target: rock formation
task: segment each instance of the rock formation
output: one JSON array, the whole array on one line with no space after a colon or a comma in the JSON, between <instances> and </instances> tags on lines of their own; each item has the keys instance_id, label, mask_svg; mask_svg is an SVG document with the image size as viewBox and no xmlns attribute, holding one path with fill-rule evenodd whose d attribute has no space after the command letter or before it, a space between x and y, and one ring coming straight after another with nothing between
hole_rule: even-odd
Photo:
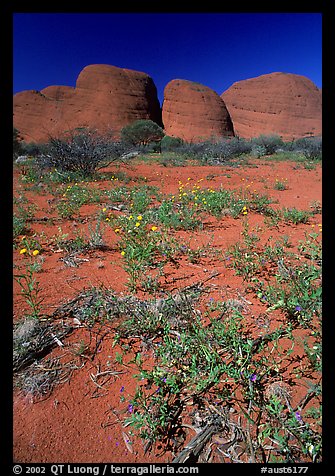
<instances>
[{"instance_id":1,"label":"rock formation","mask_svg":"<svg viewBox=\"0 0 335 476\"><path fill-rule=\"evenodd\" d=\"M75 88L64 86L50 86L40 91L25 91L18 93L14 96L14 125L19 131L24 140L28 142L43 142L48 140L50 136L57 136L66 130L70 130L78 127L90 127L103 132L110 129L117 135L123 127L138 119L150 119L161 125L161 114L156 87L151 77L144 73L108 65L89 65L82 70L77 79Z\"/></svg>"},{"instance_id":2,"label":"rock formation","mask_svg":"<svg viewBox=\"0 0 335 476\"><path fill-rule=\"evenodd\" d=\"M164 99L162 109L162 117L165 131L167 135L172 136L179 137L187 141L199 141L209 139L213 137L234 136L233 126L228 112L224 102L217 93L209 88L198 83L186 80L175 79L169 82L165 88L164 93Z\"/></svg>"},{"instance_id":3,"label":"rock formation","mask_svg":"<svg viewBox=\"0 0 335 476\"><path fill-rule=\"evenodd\" d=\"M322 95L320 90L306 77L294 74L278 72L264 75L254 78L236 82L227 90L221 96L224 100L233 122L235 134L243 138L250 138L265 134L278 134L286 141L302 137L322 135Z\"/></svg>"}]
</instances>

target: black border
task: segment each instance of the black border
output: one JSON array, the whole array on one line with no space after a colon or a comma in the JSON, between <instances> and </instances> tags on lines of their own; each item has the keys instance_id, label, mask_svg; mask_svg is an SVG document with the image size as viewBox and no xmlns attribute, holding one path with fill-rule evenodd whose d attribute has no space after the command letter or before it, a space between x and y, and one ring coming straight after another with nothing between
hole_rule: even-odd
<instances>
[{"instance_id":1,"label":"black border","mask_svg":"<svg viewBox=\"0 0 335 476\"><path fill-rule=\"evenodd\" d=\"M1 233L4 245L1 249L1 256L5 271L1 289L3 293L0 318L2 322L0 336L0 342L2 371L1 376L2 416L5 416L0 435L4 437L0 452L0 468L6 468L3 474L12 474L13 409L12 400L12 315L13 308L12 259L12 141L12 95L13 73L12 46L13 37L12 18L13 13L191 13L321 13L323 21L323 147L324 151L323 172L323 247L326 253L323 268L324 279L323 284L324 319L323 326L323 407L324 411L323 424L323 462L317 465L308 465L308 474L319 472L326 475L335 465L334 435L335 411L334 399L335 391L334 364L335 336L334 327L335 317L332 311L332 297L334 293L332 278L334 274L331 257L335 225L333 208L334 198L334 187L332 182L335 177L335 134L333 117L335 106L335 26L335 20L330 0L324 0L313 5L304 1L290 1L283 0L271 11L271 5L259 5L254 2L241 2L224 5L225 9L218 9L218 2L206 2L206 9L199 8L197 4L172 6L169 1L169 8L152 2L127 2L127 9L115 4L111 10L107 10L105 1L100 7L95 1L95 9L71 7L68 3L58 2L53 6L40 2L32 3L17 1L9 5L0 5L1 63L1 87L0 94L2 110L0 115L2 140L6 147L1 149L2 154L1 219ZM247 464L247 473L260 474L260 465ZM223 469L230 474L239 469L238 465L226 465ZM206 470L205 465L198 465L201 472ZM271 465L275 467L283 467L286 465Z\"/></svg>"}]
</instances>

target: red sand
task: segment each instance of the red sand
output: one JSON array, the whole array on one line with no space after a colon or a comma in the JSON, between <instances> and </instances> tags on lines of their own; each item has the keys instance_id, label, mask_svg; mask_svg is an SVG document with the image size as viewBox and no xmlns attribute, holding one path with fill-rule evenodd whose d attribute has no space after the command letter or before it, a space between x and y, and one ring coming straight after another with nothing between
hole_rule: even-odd
<instances>
[{"instance_id":1,"label":"red sand","mask_svg":"<svg viewBox=\"0 0 335 476\"><path fill-rule=\"evenodd\" d=\"M71 379L66 383L58 385L49 397L43 400L37 400L24 395L17 388L14 393L14 461L19 462L52 462L56 463L83 462L95 463L102 462L171 462L173 457L169 451L162 455L158 447L145 454L141 440L128 434L130 427L123 428L121 423L127 411L126 402L120 402L120 389L124 386L124 396L132 395L137 381L132 377L136 370L134 366L126 367L115 363L116 347L112 349L113 333L103 339L93 360L73 354L76 346L82 340L94 347L103 333L101 329L94 335L91 344L89 330L79 329L64 341L65 347L52 350L51 356L73 361L80 369L74 370ZM162 193L178 193L179 180L186 186L202 179L201 187L245 189L268 195L279 200L279 207L292 207L308 210L312 201L321 201L321 185L322 169L318 164L314 170L306 170L302 165L286 162L270 162L257 160L257 167L232 167L210 166L166 167L156 164L133 163L129 166L121 166L119 170L134 178L146 177L146 184L158 186ZM64 255L48 244L47 239L58 233L58 225L64 233L72 233L83 226L73 220L64 220L54 225L42 222L32 222L31 227L38 235L43 231L47 238L40 240L44 261L42 270L37 276L41 288L44 309L49 315L60 304L74 297L83 289L103 284L119 293L128 294L127 275L122 266L122 259L117 245L118 237L112 229L106 228L104 237L110 249L106 251L93 251L82 256L85 260L76 268L67 267L60 259ZM169 265L164 268L167 289L186 286L204 280L214 271L220 273L209 281L215 299L231 297L246 296L245 284L223 260L206 257L194 264L182 259L178 268ZM203 229L192 233L183 231L173 233L179 240L195 249L209 243L212 248L219 250L227 250L229 246L241 239L242 220L225 217L219 220L208 216ZM259 214L250 213L248 217L251 230L258 224L257 232L263 245L271 236L274 240L287 234L294 245L304 238L304 233L315 229L321 220L321 215L314 215L308 224L290 225L280 224L278 230L264 226L264 217ZM259 330L255 322L264 309L259 301L248 295L247 299L252 303L244 314L249 329L256 335ZM47 216L49 194L38 194L33 191L23 191L27 198L37 205L36 217ZM19 286L14 283L14 321L21 319L27 311L27 305L20 293ZM114 376L101 388L95 386L91 374L111 369L124 372ZM82 206L80 216L95 216L104 204ZM293 393L293 401L298 402L305 388L297 381ZM14 265L23 265L27 257L18 253L19 246L13 252ZM14 179L14 196L24 190L16 169ZM282 181L287 180L288 189L283 191L274 190L275 179ZM102 188L118 186L122 182L97 182L97 186ZM131 441L130 452L121 433L125 432ZM299 356L296 360L286 372L292 372L293 368L299 366ZM129 182L129 187L137 182Z\"/></svg>"}]
</instances>

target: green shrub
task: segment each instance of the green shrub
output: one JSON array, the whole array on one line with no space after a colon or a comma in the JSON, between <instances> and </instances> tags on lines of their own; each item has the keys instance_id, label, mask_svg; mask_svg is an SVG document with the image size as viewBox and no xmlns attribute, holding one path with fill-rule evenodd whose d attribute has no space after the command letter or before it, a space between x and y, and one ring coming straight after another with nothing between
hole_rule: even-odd
<instances>
[{"instance_id":1,"label":"green shrub","mask_svg":"<svg viewBox=\"0 0 335 476\"><path fill-rule=\"evenodd\" d=\"M161 145L161 150L162 152L169 151L173 151L178 148L183 144L183 140L182 139L178 137L174 137L166 135L162 138L160 145Z\"/></svg>"},{"instance_id":2,"label":"green shrub","mask_svg":"<svg viewBox=\"0 0 335 476\"><path fill-rule=\"evenodd\" d=\"M252 143L258 146L261 146L265 148L266 154L267 155L271 155L275 153L277 149L281 148L285 145L279 135L273 134L275 135L269 135L261 134L261 135L253 139L252 138Z\"/></svg>"},{"instance_id":3,"label":"green shrub","mask_svg":"<svg viewBox=\"0 0 335 476\"><path fill-rule=\"evenodd\" d=\"M138 120L124 127L121 131L121 137L122 141L128 144L139 146L138 145L148 146L147 145L152 142L159 142L164 136L164 132L162 128L157 124L151 120Z\"/></svg>"},{"instance_id":4,"label":"green shrub","mask_svg":"<svg viewBox=\"0 0 335 476\"><path fill-rule=\"evenodd\" d=\"M310 137L298 139L292 144L293 150L298 151L302 153L306 159L311 160L322 160L322 137Z\"/></svg>"},{"instance_id":5,"label":"green shrub","mask_svg":"<svg viewBox=\"0 0 335 476\"><path fill-rule=\"evenodd\" d=\"M35 157L47 153L48 145L46 144L39 144L32 142L28 143L24 142L22 142L22 153L26 155Z\"/></svg>"},{"instance_id":6,"label":"green shrub","mask_svg":"<svg viewBox=\"0 0 335 476\"><path fill-rule=\"evenodd\" d=\"M20 141L20 135L19 131L15 128L13 128L13 158L15 158L20 155L23 151L22 149L22 145Z\"/></svg>"}]
</instances>

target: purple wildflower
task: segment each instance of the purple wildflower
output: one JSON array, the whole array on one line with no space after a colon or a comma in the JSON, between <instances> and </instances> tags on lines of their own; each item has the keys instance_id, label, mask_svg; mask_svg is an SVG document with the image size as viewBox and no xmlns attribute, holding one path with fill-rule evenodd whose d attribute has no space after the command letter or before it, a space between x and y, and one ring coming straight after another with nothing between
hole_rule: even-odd
<instances>
[{"instance_id":1,"label":"purple wildflower","mask_svg":"<svg viewBox=\"0 0 335 476\"><path fill-rule=\"evenodd\" d=\"M133 406L134 405L130 404L128 406L128 412L131 413L133 412Z\"/></svg>"},{"instance_id":2,"label":"purple wildflower","mask_svg":"<svg viewBox=\"0 0 335 476\"><path fill-rule=\"evenodd\" d=\"M300 312L302 310L301 306L297 305L295 308L296 311Z\"/></svg>"},{"instance_id":3,"label":"purple wildflower","mask_svg":"<svg viewBox=\"0 0 335 476\"><path fill-rule=\"evenodd\" d=\"M303 421L301 415L300 416L300 412L297 411L296 413L295 411L295 418L300 422L302 422Z\"/></svg>"},{"instance_id":4,"label":"purple wildflower","mask_svg":"<svg viewBox=\"0 0 335 476\"><path fill-rule=\"evenodd\" d=\"M123 385L120 390L120 394L121 393L124 391L125 387Z\"/></svg>"},{"instance_id":5,"label":"purple wildflower","mask_svg":"<svg viewBox=\"0 0 335 476\"><path fill-rule=\"evenodd\" d=\"M250 377L250 381L253 382L255 382L257 378L257 375L256 374L252 374Z\"/></svg>"}]
</instances>

